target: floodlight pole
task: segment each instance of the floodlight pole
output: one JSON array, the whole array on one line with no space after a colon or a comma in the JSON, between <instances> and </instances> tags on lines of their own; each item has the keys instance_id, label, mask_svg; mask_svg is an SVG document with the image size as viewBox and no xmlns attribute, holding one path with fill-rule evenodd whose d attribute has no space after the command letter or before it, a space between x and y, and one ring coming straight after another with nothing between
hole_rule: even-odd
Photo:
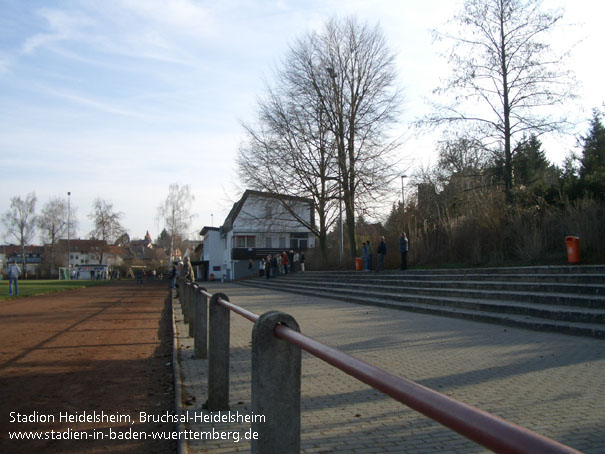
<instances>
[{"instance_id":1,"label":"floodlight pole","mask_svg":"<svg viewBox=\"0 0 605 454\"><path fill-rule=\"evenodd\" d=\"M339 250L339 262L342 266L344 251L344 235L343 228L342 205L342 178L343 178L341 166L341 157L339 152L339 158L338 167L339 175L338 179L339 189L339 229L340 233ZM335 107L340 114L340 107L338 103L339 97L337 91L336 80L337 74L333 67L327 67L326 70L332 82L332 85Z\"/></svg>"},{"instance_id":2,"label":"floodlight pole","mask_svg":"<svg viewBox=\"0 0 605 454\"><path fill-rule=\"evenodd\" d=\"M67 234L67 238L68 252L67 250L68 279L66 280L71 280L71 274L70 253L70 238L71 216L71 212L70 203L71 193L69 190L67 194L68 196L68 223L67 227L68 231Z\"/></svg>"}]
</instances>

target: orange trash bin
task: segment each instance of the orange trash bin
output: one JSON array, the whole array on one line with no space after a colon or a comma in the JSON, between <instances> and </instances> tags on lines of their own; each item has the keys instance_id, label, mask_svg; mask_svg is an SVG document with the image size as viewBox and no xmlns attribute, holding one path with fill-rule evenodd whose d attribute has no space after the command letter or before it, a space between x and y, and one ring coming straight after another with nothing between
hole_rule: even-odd
<instances>
[{"instance_id":1,"label":"orange trash bin","mask_svg":"<svg viewBox=\"0 0 605 454\"><path fill-rule=\"evenodd\" d=\"M565 238L566 244L566 248L567 252L568 262L572 264L579 263L580 261L580 238L573 236L568 236Z\"/></svg>"},{"instance_id":2,"label":"orange trash bin","mask_svg":"<svg viewBox=\"0 0 605 454\"><path fill-rule=\"evenodd\" d=\"M357 257L355 259L355 267L356 271L361 271L362 269L362 259Z\"/></svg>"}]
</instances>

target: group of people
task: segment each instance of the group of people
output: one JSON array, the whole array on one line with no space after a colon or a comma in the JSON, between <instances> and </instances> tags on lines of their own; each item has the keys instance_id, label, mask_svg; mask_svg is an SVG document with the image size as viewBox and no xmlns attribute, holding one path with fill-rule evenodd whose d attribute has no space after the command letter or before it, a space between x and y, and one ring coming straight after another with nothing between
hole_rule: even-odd
<instances>
[{"instance_id":1,"label":"group of people","mask_svg":"<svg viewBox=\"0 0 605 454\"><path fill-rule=\"evenodd\" d=\"M260 260L258 274L260 278L264 276L268 279L280 275L287 275L288 273L301 272L305 272L305 255L303 251L297 252L299 251L290 250L289 252L283 251L281 254L279 253L265 257ZM254 276L254 260L250 258L248 265L249 278Z\"/></svg>"},{"instance_id":2,"label":"group of people","mask_svg":"<svg viewBox=\"0 0 605 454\"><path fill-rule=\"evenodd\" d=\"M178 277L180 277L187 281L191 282L195 282L195 274L189 257L185 257L184 261L180 261L177 263L173 263L170 275L171 288L177 288L176 282Z\"/></svg>"},{"instance_id":3,"label":"group of people","mask_svg":"<svg viewBox=\"0 0 605 454\"><path fill-rule=\"evenodd\" d=\"M362 269L365 271L369 271L373 269L373 254L370 241L362 243ZM401 232L399 240L399 249L401 256L401 263L400 270L407 270L407 255L409 246L409 242L405 232ZM377 261L375 271L384 271L384 261L387 251L385 238L383 235L376 252L377 254Z\"/></svg>"}]
</instances>

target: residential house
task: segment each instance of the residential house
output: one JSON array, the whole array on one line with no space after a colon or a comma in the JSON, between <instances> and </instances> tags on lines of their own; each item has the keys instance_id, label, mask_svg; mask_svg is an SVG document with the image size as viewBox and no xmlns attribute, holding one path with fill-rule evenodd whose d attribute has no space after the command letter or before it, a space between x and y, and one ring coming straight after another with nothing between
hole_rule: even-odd
<instances>
[{"instance_id":1,"label":"residential house","mask_svg":"<svg viewBox=\"0 0 605 454\"><path fill-rule=\"evenodd\" d=\"M128 256L127 249L121 246L112 245L108 245L105 253L107 265L111 268L123 266L124 262L124 258Z\"/></svg>"},{"instance_id":2,"label":"residential house","mask_svg":"<svg viewBox=\"0 0 605 454\"><path fill-rule=\"evenodd\" d=\"M44 247L31 245L25 247L25 266L23 266L23 252L21 246L17 245L4 245L0 247L0 275L7 274L9 266L14 260L23 272L23 276L36 277L40 277L41 273L41 266L44 260Z\"/></svg>"},{"instance_id":3,"label":"residential house","mask_svg":"<svg viewBox=\"0 0 605 454\"><path fill-rule=\"evenodd\" d=\"M129 253L131 258L136 264L146 266L155 269L158 267L168 267L168 259L167 251L163 248L154 246L148 230L143 240L133 240L129 242L125 248Z\"/></svg>"},{"instance_id":4,"label":"residential house","mask_svg":"<svg viewBox=\"0 0 605 454\"><path fill-rule=\"evenodd\" d=\"M200 233L203 237L203 262L207 261L206 274L209 278L212 273L215 279L233 280L248 276L248 260L253 259L255 272L258 272L258 264L263 256L291 250L305 250L315 246L315 237L306 225L314 225L314 213L312 201L309 199L251 190L246 190L239 201L235 203L220 229L205 227Z\"/></svg>"},{"instance_id":5,"label":"residential house","mask_svg":"<svg viewBox=\"0 0 605 454\"><path fill-rule=\"evenodd\" d=\"M73 239L69 241L69 246L67 240L62 239L57 242L59 251L69 251L69 268L76 279L85 279L96 278L100 276L107 276L108 267L108 243L104 240L91 240Z\"/></svg>"},{"instance_id":6,"label":"residential house","mask_svg":"<svg viewBox=\"0 0 605 454\"><path fill-rule=\"evenodd\" d=\"M219 280L225 277L224 259L225 255L225 251L224 242L221 238L220 228L216 227L211 227L205 226L200 233L202 237L202 242L200 258L201 266L201 270L200 280Z\"/></svg>"}]
</instances>

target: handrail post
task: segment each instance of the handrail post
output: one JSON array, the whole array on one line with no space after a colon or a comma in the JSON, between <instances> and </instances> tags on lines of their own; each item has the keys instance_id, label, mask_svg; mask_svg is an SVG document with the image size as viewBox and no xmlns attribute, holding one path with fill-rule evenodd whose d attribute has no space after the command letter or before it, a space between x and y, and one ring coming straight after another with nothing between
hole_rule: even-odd
<instances>
[{"instance_id":1,"label":"handrail post","mask_svg":"<svg viewBox=\"0 0 605 454\"><path fill-rule=\"evenodd\" d=\"M218 299L229 301L227 295L220 293L216 293L211 297L209 311L208 376L208 411L229 410L229 358L230 336L230 310L224 307L218 303Z\"/></svg>"},{"instance_id":2,"label":"handrail post","mask_svg":"<svg viewBox=\"0 0 605 454\"><path fill-rule=\"evenodd\" d=\"M181 301L181 305L184 321L185 323L189 323L189 314L187 304L187 286L185 280L181 277L177 277L177 289L178 287L177 293L180 303Z\"/></svg>"},{"instance_id":3,"label":"handrail post","mask_svg":"<svg viewBox=\"0 0 605 454\"><path fill-rule=\"evenodd\" d=\"M186 304L189 317L188 333L189 337L194 337L195 333L195 303L194 294L195 290L193 282L186 281Z\"/></svg>"},{"instance_id":4,"label":"handrail post","mask_svg":"<svg viewBox=\"0 0 605 454\"><path fill-rule=\"evenodd\" d=\"M299 326L294 318L287 314L276 311L270 311L260 316L254 326L252 336L252 410L255 415L265 415L265 422L252 422L252 431L258 433L258 439L252 439L251 454L300 454L301 372L301 352L300 348L275 336L274 330L277 325L282 324L300 333Z\"/></svg>"},{"instance_id":5,"label":"handrail post","mask_svg":"<svg viewBox=\"0 0 605 454\"><path fill-rule=\"evenodd\" d=\"M196 285L194 288L194 296L193 300L194 304L194 357L198 359L207 359L208 331L208 298L201 291L207 292L206 288L200 287Z\"/></svg>"}]
</instances>

